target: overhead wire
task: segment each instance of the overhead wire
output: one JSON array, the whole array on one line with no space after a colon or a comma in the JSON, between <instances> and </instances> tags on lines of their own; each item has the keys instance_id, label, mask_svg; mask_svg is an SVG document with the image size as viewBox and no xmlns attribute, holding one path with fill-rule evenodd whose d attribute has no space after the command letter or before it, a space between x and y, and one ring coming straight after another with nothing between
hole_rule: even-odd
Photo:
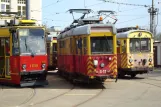
<instances>
[{"instance_id":1,"label":"overhead wire","mask_svg":"<svg viewBox=\"0 0 161 107\"><path fill-rule=\"evenodd\" d=\"M141 7L137 8L139 7L136 8L128 9L120 11L119 9L118 12L119 13L129 11L136 10L137 9L144 8L146 7Z\"/></svg>"},{"instance_id":2,"label":"overhead wire","mask_svg":"<svg viewBox=\"0 0 161 107\"><path fill-rule=\"evenodd\" d=\"M104 2L100 2L102 3L98 3L86 6L87 7L85 8L94 6L104 4Z\"/></svg>"},{"instance_id":3,"label":"overhead wire","mask_svg":"<svg viewBox=\"0 0 161 107\"><path fill-rule=\"evenodd\" d=\"M41 8L46 8L58 3L63 1L65 0L57 0L57 1L49 4Z\"/></svg>"},{"instance_id":4,"label":"overhead wire","mask_svg":"<svg viewBox=\"0 0 161 107\"><path fill-rule=\"evenodd\" d=\"M56 15L65 14L67 12L56 12L52 13L47 13L49 14L44 16L53 16L51 15L55 16Z\"/></svg>"},{"instance_id":5,"label":"overhead wire","mask_svg":"<svg viewBox=\"0 0 161 107\"><path fill-rule=\"evenodd\" d=\"M136 6L146 7L150 7L150 5L145 5L147 4L143 5L139 4L134 4L128 3L118 2L107 0L100 0L102 1L115 4L123 5Z\"/></svg>"},{"instance_id":6,"label":"overhead wire","mask_svg":"<svg viewBox=\"0 0 161 107\"><path fill-rule=\"evenodd\" d=\"M115 16L147 16L147 14L141 14L143 15L139 14L141 15L137 14L120 14Z\"/></svg>"},{"instance_id":7,"label":"overhead wire","mask_svg":"<svg viewBox=\"0 0 161 107\"><path fill-rule=\"evenodd\" d=\"M47 18L44 18L44 19L53 21L57 21L60 22L58 21L63 22L71 22L71 21L59 20L55 20Z\"/></svg>"},{"instance_id":8,"label":"overhead wire","mask_svg":"<svg viewBox=\"0 0 161 107\"><path fill-rule=\"evenodd\" d=\"M105 2L98 3L91 5L86 6L85 1L85 0L84 1L84 8L90 7L103 4L106 2L111 3L122 5L138 6L141 8L145 7L149 7L151 5L145 5L135 4L123 3L119 2L115 2L107 0L101 0ZM146 17L144 16L142 17L141 17L129 20L122 22L118 22L121 23L125 23L131 21L141 19ZM44 8L46 8L50 6L58 3L64 0L58 0L55 2L50 4L43 7ZM139 8L135 8L131 9L120 11L119 12L131 11L132 10L138 9ZM66 12L58 13L60 12L56 12L53 14L50 15L56 15L65 13ZM55 21L61 21L63 20L57 20L49 19L45 18L45 19ZM70 21L62 21L64 22L68 22ZM136 16L135 14L134 16Z\"/></svg>"},{"instance_id":9,"label":"overhead wire","mask_svg":"<svg viewBox=\"0 0 161 107\"><path fill-rule=\"evenodd\" d=\"M40 8L41 9L34 10L30 10L33 11L40 11L40 13L42 8L43 9L49 7L60 2L65 1L63 0L57 0L57 1L49 4Z\"/></svg>"},{"instance_id":10,"label":"overhead wire","mask_svg":"<svg viewBox=\"0 0 161 107\"><path fill-rule=\"evenodd\" d=\"M121 22L119 22L116 24L125 23L131 21L132 21L140 19L147 17L148 16L144 16L140 17L133 19Z\"/></svg>"}]
</instances>

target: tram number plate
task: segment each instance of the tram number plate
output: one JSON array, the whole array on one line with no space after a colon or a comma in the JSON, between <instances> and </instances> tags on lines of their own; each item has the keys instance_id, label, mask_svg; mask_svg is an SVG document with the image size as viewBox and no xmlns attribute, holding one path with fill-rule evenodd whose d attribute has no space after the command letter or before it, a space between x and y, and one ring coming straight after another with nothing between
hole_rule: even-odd
<instances>
[{"instance_id":1,"label":"tram number plate","mask_svg":"<svg viewBox=\"0 0 161 107\"><path fill-rule=\"evenodd\" d=\"M97 70L96 73L99 74L104 74L109 73L109 70Z\"/></svg>"},{"instance_id":2,"label":"tram number plate","mask_svg":"<svg viewBox=\"0 0 161 107\"><path fill-rule=\"evenodd\" d=\"M29 66L33 68L38 67L38 64L32 64Z\"/></svg>"}]
</instances>

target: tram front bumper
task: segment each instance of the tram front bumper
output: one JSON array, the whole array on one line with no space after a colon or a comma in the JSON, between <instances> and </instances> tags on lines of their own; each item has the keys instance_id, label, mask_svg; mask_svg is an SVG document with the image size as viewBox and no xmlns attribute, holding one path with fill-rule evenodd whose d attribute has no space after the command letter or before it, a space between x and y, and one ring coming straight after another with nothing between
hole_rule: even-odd
<instances>
[{"instance_id":1,"label":"tram front bumper","mask_svg":"<svg viewBox=\"0 0 161 107\"><path fill-rule=\"evenodd\" d=\"M48 85L48 81L46 80L36 80L34 81L21 81L20 84L21 87L34 86L41 86Z\"/></svg>"},{"instance_id":2,"label":"tram front bumper","mask_svg":"<svg viewBox=\"0 0 161 107\"><path fill-rule=\"evenodd\" d=\"M133 67L135 68L128 68L127 71L143 71L148 72L149 71L153 71L153 67L141 68Z\"/></svg>"},{"instance_id":3,"label":"tram front bumper","mask_svg":"<svg viewBox=\"0 0 161 107\"><path fill-rule=\"evenodd\" d=\"M46 80L47 72L48 71L45 70L41 71L37 71L23 72L20 73L21 77L20 85L21 87L32 86L44 85L48 85L48 81Z\"/></svg>"}]
</instances>

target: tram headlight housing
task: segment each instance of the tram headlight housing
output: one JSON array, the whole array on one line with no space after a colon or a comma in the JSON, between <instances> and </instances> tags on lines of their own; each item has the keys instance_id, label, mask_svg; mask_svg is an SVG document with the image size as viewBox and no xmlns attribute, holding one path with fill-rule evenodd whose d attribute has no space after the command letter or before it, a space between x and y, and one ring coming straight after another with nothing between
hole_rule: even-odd
<instances>
[{"instance_id":1,"label":"tram headlight housing","mask_svg":"<svg viewBox=\"0 0 161 107\"><path fill-rule=\"evenodd\" d=\"M25 70L26 70L26 66L27 68L26 64L22 64L22 69Z\"/></svg>"},{"instance_id":2,"label":"tram headlight housing","mask_svg":"<svg viewBox=\"0 0 161 107\"><path fill-rule=\"evenodd\" d=\"M111 59L113 58L109 57L109 61L113 60Z\"/></svg>"},{"instance_id":3,"label":"tram headlight housing","mask_svg":"<svg viewBox=\"0 0 161 107\"><path fill-rule=\"evenodd\" d=\"M42 64L41 66L43 70L44 69L46 68L46 64Z\"/></svg>"},{"instance_id":4,"label":"tram headlight housing","mask_svg":"<svg viewBox=\"0 0 161 107\"><path fill-rule=\"evenodd\" d=\"M106 64L102 63L100 65L103 69L105 65Z\"/></svg>"},{"instance_id":5,"label":"tram headlight housing","mask_svg":"<svg viewBox=\"0 0 161 107\"><path fill-rule=\"evenodd\" d=\"M96 68L98 65L98 60L93 60L93 63Z\"/></svg>"},{"instance_id":6,"label":"tram headlight housing","mask_svg":"<svg viewBox=\"0 0 161 107\"><path fill-rule=\"evenodd\" d=\"M133 59L130 58L129 61L131 64L133 61Z\"/></svg>"},{"instance_id":7,"label":"tram headlight housing","mask_svg":"<svg viewBox=\"0 0 161 107\"><path fill-rule=\"evenodd\" d=\"M149 58L149 62L152 62L152 58Z\"/></svg>"}]
</instances>

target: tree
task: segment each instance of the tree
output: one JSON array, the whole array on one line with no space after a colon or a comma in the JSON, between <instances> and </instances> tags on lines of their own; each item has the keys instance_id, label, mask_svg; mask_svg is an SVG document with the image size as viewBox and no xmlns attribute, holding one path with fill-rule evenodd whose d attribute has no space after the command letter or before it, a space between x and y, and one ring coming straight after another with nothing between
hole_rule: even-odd
<instances>
[{"instance_id":1,"label":"tree","mask_svg":"<svg viewBox=\"0 0 161 107\"><path fill-rule=\"evenodd\" d=\"M154 40L158 40L161 41L161 32L159 33L155 36L154 35Z\"/></svg>"}]
</instances>

